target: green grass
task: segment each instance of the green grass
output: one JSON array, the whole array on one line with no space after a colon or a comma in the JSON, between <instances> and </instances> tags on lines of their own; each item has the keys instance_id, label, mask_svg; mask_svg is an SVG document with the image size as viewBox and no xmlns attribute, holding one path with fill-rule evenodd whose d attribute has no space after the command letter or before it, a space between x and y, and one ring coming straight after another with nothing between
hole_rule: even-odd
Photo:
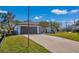
<instances>
[{"instance_id":1,"label":"green grass","mask_svg":"<svg viewBox=\"0 0 79 59\"><path fill-rule=\"evenodd\" d=\"M66 38L71 40L78 41L79 43L79 33L67 32L58 32L60 33L51 34L49 35L56 36Z\"/></svg>"},{"instance_id":2,"label":"green grass","mask_svg":"<svg viewBox=\"0 0 79 59\"><path fill-rule=\"evenodd\" d=\"M30 46L31 47L27 48L28 44L27 40L28 41L26 37L22 36L10 36L8 37L7 37L3 40L2 45L0 49L0 52L5 53L45 53L49 52L47 49L38 44L31 40L30 41Z\"/></svg>"}]
</instances>

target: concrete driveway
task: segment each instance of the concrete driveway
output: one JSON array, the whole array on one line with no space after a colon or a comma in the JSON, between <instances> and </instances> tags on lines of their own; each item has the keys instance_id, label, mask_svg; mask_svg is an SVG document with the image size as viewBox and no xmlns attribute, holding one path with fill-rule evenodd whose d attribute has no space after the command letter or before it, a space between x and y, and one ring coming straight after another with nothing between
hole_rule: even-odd
<instances>
[{"instance_id":1,"label":"concrete driveway","mask_svg":"<svg viewBox=\"0 0 79 59\"><path fill-rule=\"evenodd\" d=\"M44 47L50 51L56 53L78 53L79 51L79 42L74 41L67 39L58 37L50 36L42 34L40 35L30 35L30 39L31 39ZM28 36L26 35L22 35L26 37Z\"/></svg>"}]
</instances>

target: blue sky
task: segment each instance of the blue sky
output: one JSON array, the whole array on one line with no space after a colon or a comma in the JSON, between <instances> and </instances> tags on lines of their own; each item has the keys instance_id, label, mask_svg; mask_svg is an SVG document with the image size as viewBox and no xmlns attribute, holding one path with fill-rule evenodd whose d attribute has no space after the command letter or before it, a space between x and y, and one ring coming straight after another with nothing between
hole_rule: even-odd
<instances>
[{"instance_id":1,"label":"blue sky","mask_svg":"<svg viewBox=\"0 0 79 59\"><path fill-rule=\"evenodd\" d=\"M28 10L26 6L0 6L0 12L5 12L9 11L13 13L15 15L15 19L18 20L26 20L27 19L27 15L28 11L26 10Z\"/></svg>"},{"instance_id":2,"label":"blue sky","mask_svg":"<svg viewBox=\"0 0 79 59\"><path fill-rule=\"evenodd\" d=\"M32 19L34 21L73 21L74 19L77 20L79 19L79 7L77 6L31 6L30 9L30 19Z\"/></svg>"},{"instance_id":3,"label":"blue sky","mask_svg":"<svg viewBox=\"0 0 79 59\"><path fill-rule=\"evenodd\" d=\"M79 19L79 7L77 6L30 6L29 12L30 18L32 21L37 21L35 22L40 21L73 21L74 19L77 20ZM28 11L27 6L0 6L0 12L4 12L9 11L13 12L14 16L15 14L15 19L18 20L27 20Z\"/></svg>"}]
</instances>

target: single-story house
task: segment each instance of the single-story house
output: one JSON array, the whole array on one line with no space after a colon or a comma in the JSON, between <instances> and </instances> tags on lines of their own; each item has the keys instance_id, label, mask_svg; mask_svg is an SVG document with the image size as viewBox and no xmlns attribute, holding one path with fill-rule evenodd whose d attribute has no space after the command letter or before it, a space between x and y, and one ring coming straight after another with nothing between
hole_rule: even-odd
<instances>
[{"instance_id":1,"label":"single-story house","mask_svg":"<svg viewBox=\"0 0 79 59\"><path fill-rule=\"evenodd\" d=\"M15 27L15 30L18 34L28 34L28 32L31 34L40 34L40 33L51 32L51 30L50 27L44 28L38 25L40 23L37 23L37 22L31 22L29 23L29 27L28 27L28 22L23 22L23 23L20 23ZM29 31L28 31L29 30Z\"/></svg>"}]
</instances>

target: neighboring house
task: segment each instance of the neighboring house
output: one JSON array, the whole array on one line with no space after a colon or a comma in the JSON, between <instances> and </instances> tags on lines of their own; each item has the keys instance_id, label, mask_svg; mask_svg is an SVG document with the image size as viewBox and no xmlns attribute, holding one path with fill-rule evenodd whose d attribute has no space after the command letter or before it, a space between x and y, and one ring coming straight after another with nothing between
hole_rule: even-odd
<instances>
[{"instance_id":1,"label":"neighboring house","mask_svg":"<svg viewBox=\"0 0 79 59\"><path fill-rule=\"evenodd\" d=\"M46 32L50 32L52 30L48 27L48 28L43 28L43 27L39 26L39 23L36 23L36 22L31 22L29 23L29 27L28 27L28 22L20 23L15 27L15 30L18 34L28 34L28 32L31 34L41 34L41 33L45 33L45 30ZM29 31L28 31L29 30Z\"/></svg>"}]
</instances>

